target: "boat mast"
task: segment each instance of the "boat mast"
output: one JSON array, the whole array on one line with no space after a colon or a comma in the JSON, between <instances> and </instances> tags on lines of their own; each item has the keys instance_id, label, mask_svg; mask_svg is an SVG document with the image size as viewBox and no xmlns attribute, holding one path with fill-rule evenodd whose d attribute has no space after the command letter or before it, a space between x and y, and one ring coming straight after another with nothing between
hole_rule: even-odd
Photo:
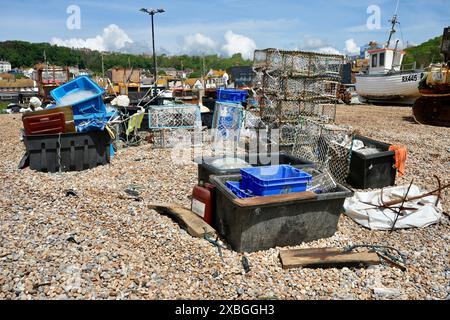
<instances>
[{"instance_id":1,"label":"boat mast","mask_svg":"<svg viewBox=\"0 0 450 320\"><path fill-rule=\"evenodd\" d=\"M399 24L398 18L398 14L399 4L400 0L398 0L397 3L395 13L393 17L389 22L391 22L392 25L388 41L386 47L387 48L389 48L392 38L392 36L396 33L396 29L395 28L397 24Z\"/></svg>"}]
</instances>

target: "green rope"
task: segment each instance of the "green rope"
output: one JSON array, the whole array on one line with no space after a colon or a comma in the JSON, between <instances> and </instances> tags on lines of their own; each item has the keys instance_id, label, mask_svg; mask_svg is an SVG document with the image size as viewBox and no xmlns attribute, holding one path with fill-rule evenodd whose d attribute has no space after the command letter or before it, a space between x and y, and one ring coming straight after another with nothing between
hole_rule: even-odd
<instances>
[{"instance_id":1,"label":"green rope","mask_svg":"<svg viewBox=\"0 0 450 320\"><path fill-rule=\"evenodd\" d=\"M217 247L218 251L220 257L223 262L224 263L225 263L222 252L222 248L224 248L219 244L218 240L219 240L218 236L215 240L212 238L211 238L210 234L206 233L204 235L204 239L211 243L212 244Z\"/></svg>"}]
</instances>

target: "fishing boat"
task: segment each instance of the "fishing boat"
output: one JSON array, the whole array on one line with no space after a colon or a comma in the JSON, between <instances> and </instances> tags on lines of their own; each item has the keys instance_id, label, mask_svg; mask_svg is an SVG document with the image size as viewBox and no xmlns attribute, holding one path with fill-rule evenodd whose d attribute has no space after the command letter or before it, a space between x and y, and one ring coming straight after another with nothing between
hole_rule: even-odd
<instances>
[{"instance_id":1,"label":"fishing boat","mask_svg":"<svg viewBox=\"0 0 450 320\"><path fill-rule=\"evenodd\" d=\"M391 48L392 37L396 32L396 25L399 24L397 12L398 8L397 3L397 10L391 22L392 26L388 41L384 48L379 49L369 50L370 60L368 68L355 76L356 80L356 90L360 98L368 102L381 103L389 103L411 105L420 97L419 84L424 75L424 70L416 69L416 63L409 65L403 65L403 59L406 52L398 49L399 40L395 43L395 48Z\"/></svg>"}]
</instances>

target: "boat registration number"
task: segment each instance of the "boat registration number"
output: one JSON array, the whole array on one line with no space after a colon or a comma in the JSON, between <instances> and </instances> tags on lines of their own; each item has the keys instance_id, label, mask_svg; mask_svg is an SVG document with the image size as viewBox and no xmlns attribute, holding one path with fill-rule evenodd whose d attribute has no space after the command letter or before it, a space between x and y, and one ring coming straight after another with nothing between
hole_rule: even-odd
<instances>
[{"instance_id":1,"label":"boat registration number","mask_svg":"<svg viewBox=\"0 0 450 320\"><path fill-rule=\"evenodd\" d=\"M413 75L405 76L402 77L402 82L415 82L419 80L417 79L419 79L417 74Z\"/></svg>"}]
</instances>

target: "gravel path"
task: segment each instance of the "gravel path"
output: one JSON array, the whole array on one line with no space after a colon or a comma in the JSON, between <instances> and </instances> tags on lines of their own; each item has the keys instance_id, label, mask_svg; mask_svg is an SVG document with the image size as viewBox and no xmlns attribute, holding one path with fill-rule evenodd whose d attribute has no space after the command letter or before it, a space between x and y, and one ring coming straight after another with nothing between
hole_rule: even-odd
<instances>
[{"instance_id":1,"label":"gravel path","mask_svg":"<svg viewBox=\"0 0 450 320\"><path fill-rule=\"evenodd\" d=\"M23 144L19 142L20 116L3 114L0 118L0 146L2 153L0 164L0 299L288 299L446 299L449 294L450 269L448 249L450 245L449 219L445 218L440 224L421 230L404 230L391 233L365 230L344 216L340 220L337 233L331 238L303 245L298 247L347 246L351 244L377 244L394 246L406 254L409 264L406 272L384 265L361 269L300 269L283 271L278 258L279 248L247 255L252 270L246 274L241 263L242 255L229 250L223 250L225 264L218 255L217 248L204 240L192 238L170 219L144 207L147 202L177 202L188 207L191 190L197 179L195 165L175 166L170 163L170 150L154 151L148 145L119 151L111 165L79 173L48 174L16 169L24 150ZM428 189L435 185L432 175L437 174L444 180L450 181L450 129L421 126L412 123L410 109L366 106L339 106L338 122L352 125L363 134L378 140L406 145L410 152L406 176L397 182L407 185L413 177L416 183ZM139 190L145 202L124 200L124 190L131 186ZM450 212L450 196L447 191L444 206ZM66 196L66 189L74 189L78 197Z\"/></svg>"}]
</instances>

